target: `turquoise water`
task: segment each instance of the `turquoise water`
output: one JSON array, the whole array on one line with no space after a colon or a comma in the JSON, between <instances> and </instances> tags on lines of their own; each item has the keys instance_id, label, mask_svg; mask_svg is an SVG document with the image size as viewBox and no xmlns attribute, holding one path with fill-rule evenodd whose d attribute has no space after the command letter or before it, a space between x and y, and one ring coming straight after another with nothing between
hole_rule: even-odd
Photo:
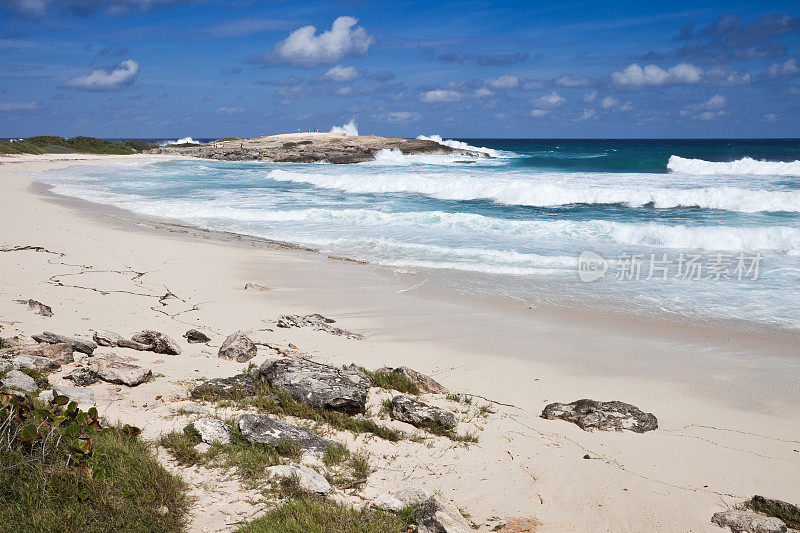
<instances>
[{"instance_id":1,"label":"turquoise water","mask_svg":"<svg viewBox=\"0 0 800 533\"><path fill-rule=\"evenodd\" d=\"M649 141L501 140L460 140L492 157L436 156L405 156L397 152L381 152L375 162L347 165L246 162L177 161L78 167L44 173L36 177L53 185L56 192L119 206L144 214L178 218L194 224L316 247L326 253L341 255L439 279L447 279L448 287L467 293L509 297L566 306L587 306L644 315L666 315L701 320L733 320L755 329L781 328L800 331L800 140L693 141ZM591 282L580 281L577 257L590 250L608 261L605 275Z\"/></svg>"}]
</instances>

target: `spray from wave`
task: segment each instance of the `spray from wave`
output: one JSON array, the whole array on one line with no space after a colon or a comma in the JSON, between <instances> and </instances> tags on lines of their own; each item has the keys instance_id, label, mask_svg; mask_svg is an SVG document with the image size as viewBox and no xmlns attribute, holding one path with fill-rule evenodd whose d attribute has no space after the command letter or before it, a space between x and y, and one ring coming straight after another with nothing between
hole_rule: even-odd
<instances>
[{"instance_id":1,"label":"spray from wave","mask_svg":"<svg viewBox=\"0 0 800 533\"><path fill-rule=\"evenodd\" d=\"M422 135L418 135L416 139L433 141L445 146L456 149L460 149L474 151L485 154L490 157L500 157L500 153L496 150L488 148L472 146L467 143L450 139L444 139L438 135L432 135L428 136Z\"/></svg>"},{"instance_id":2,"label":"spray from wave","mask_svg":"<svg viewBox=\"0 0 800 533\"><path fill-rule=\"evenodd\" d=\"M800 159L792 162L782 162L759 160L746 157L730 162L714 162L697 159L684 158L671 154L667 166L670 171L693 175L747 175L770 176L800 176Z\"/></svg>"},{"instance_id":3,"label":"spray from wave","mask_svg":"<svg viewBox=\"0 0 800 533\"><path fill-rule=\"evenodd\" d=\"M195 141L192 137L185 137L177 140L171 141L165 141L162 146L172 145L185 144L202 144L198 141Z\"/></svg>"},{"instance_id":4,"label":"spray from wave","mask_svg":"<svg viewBox=\"0 0 800 533\"><path fill-rule=\"evenodd\" d=\"M349 121L349 122L340 126L335 126L331 128L330 133L335 133L344 134L348 136L359 136L357 125L354 118Z\"/></svg>"}]
</instances>

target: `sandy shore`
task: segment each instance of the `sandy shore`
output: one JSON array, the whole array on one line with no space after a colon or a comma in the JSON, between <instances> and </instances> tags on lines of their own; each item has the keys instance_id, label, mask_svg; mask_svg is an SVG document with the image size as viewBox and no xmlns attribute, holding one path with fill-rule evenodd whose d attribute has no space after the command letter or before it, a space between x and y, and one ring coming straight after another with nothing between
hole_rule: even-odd
<instances>
[{"instance_id":1,"label":"sandy shore","mask_svg":"<svg viewBox=\"0 0 800 533\"><path fill-rule=\"evenodd\" d=\"M174 414L198 379L234 375L246 365L216 358L217 348L228 333L244 329L257 341L286 347L290 342L309 358L337 364L357 363L368 368L405 365L429 374L453 391L478 395L501 403L487 420L468 416L458 429L475 431L481 441L465 449L439 437L428 444L406 441L396 444L339 436L370 451L375 470L359 495L365 499L401 485L420 485L440 492L487 530L501 519L534 517L542 524L538 531L723 531L709 522L712 514L755 494L800 503L800 346L797 340L592 316L448 299L412 288L421 281L410 275L395 277L380 268L329 259L321 255L139 218L119 210L55 196L23 174L80 163L109 160L113 157L62 156L0 157L0 249L37 245L45 250L0 251L0 321L3 338L46 331L90 337L93 330L107 329L126 335L152 328L179 340L188 328L200 328L212 337L211 345L182 343L179 357L101 347L96 353L132 357L153 370L157 379L132 389L102 383L93 385L101 414L143 427L147 438L186 424L189 419ZM659 429L645 434L586 432L572 424L538 417L549 402L568 402L582 398L626 401L658 416ZM191 469L182 469L200 500L193 512L192 530L219 530L259 512L232 478ZM278 315L311 313L334 317L340 327L365 335L358 341L304 329L277 329ZM38 316L13 300L33 298L53 307L54 317ZM268 286L268 291L244 291L247 282ZM260 345L256 364L275 353ZM438 396L431 403L459 408Z\"/></svg>"}]
</instances>

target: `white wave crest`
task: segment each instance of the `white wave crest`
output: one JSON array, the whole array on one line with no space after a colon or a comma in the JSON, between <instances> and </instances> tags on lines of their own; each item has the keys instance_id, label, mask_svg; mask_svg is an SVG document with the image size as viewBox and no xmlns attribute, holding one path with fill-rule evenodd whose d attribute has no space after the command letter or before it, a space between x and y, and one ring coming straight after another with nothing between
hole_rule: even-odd
<instances>
[{"instance_id":1,"label":"white wave crest","mask_svg":"<svg viewBox=\"0 0 800 533\"><path fill-rule=\"evenodd\" d=\"M671 155L667 167L670 171L693 175L747 175L770 176L800 176L800 159L792 162L784 162L757 160L747 157L730 162L712 162L699 159L692 159Z\"/></svg>"},{"instance_id":2,"label":"white wave crest","mask_svg":"<svg viewBox=\"0 0 800 533\"><path fill-rule=\"evenodd\" d=\"M170 145L183 144L202 144L198 141L194 141L192 137L186 137L173 141L167 141L162 144L162 146Z\"/></svg>"},{"instance_id":3,"label":"white wave crest","mask_svg":"<svg viewBox=\"0 0 800 533\"><path fill-rule=\"evenodd\" d=\"M501 153L496 150L484 147L476 147L464 142L448 139L444 139L438 135L433 135L427 136L418 134L417 139L424 140L430 140L451 148L467 150L473 151L485 154L491 157L501 157Z\"/></svg>"},{"instance_id":4,"label":"white wave crest","mask_svg":"<svg viewBox=\"0 0 800 533\"><path fill-rule=\"evenodd\" d=\"M330 133L337 133L344 134L348 136L359 136L357 125L354 118L347 123L340 126L335 126L331 128Z\"/></svg>"}]
</instances>

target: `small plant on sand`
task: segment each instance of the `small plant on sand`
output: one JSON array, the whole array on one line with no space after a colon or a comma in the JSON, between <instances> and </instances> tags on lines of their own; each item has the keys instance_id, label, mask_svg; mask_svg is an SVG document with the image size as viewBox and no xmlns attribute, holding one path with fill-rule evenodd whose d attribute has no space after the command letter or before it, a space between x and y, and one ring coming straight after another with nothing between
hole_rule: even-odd
<instances>
[{"instance_id":1,"label":"small plant on sand","mask_svg":"<svg viewBox=\"0 0 800 533\"><path fill-rule=\"evenodd\" d=\"M467 444L478 442L478 438L474 432L467 432L463 434L457 433L455 430L447 428L436 422L430 422L420 427L423 429L434 435L443 436L455 442Z\"/></svg>"},{"instance_id":2,"label":"small plant on sand","mask_svg":"<svg viewBox=\"0 0 800 533\"><path fill-rule=\"evenodd\" d=\"M472 397L458 393L451 393L446 395L446 399L453 402L462 404L468 406L472 405Z\"/></svg>"}]
</instances>

